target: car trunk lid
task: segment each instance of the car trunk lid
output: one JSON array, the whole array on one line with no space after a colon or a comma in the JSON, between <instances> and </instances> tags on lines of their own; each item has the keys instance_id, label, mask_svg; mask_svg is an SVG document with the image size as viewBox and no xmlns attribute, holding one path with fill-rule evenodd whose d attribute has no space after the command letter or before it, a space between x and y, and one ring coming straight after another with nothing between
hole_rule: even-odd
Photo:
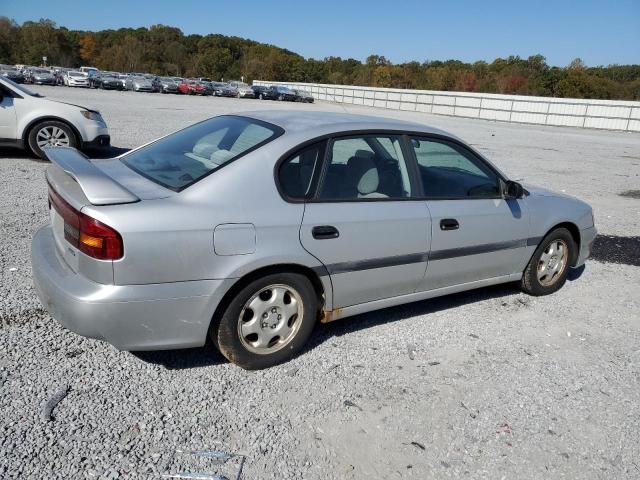
<instances>
[{"instance_id":1,"label":"car trunk lid","mask_svg":"<svg viewBox=\"0 0 640 480\"><path fill-rule=\"evenodd\" d=\"M91 233L80 232L74 222L65 220L65 215L71 219L75 215L86 219L83 210L86 206L96 207L128 204L170 196L175 193L148 180L127 167L118 159L98 160L91 160L76 149L65 147L44 149L45 156L53 163L47 170L46 177L49 189L50 217L58 252L72 270L78 272L99 283L113 283L113 260L101 256L101 252L87 254L87 244L79 245L78 235L84 235L83 239L92 239ZM88 216L93 229L97 223L99 229L104 227L102 232L110 230L108 219L102 223ZM105 249L111 240L104 237ZM122 241L118 233L114 231L115 236ZM94 240L100 242L100 234Z\"/></svg>"}]
</instances>

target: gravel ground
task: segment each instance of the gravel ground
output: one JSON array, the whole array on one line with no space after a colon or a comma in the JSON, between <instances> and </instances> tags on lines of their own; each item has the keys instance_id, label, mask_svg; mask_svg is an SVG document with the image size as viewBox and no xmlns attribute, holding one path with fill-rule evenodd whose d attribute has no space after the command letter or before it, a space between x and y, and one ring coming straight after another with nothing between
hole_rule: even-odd
<instances>
[{"instance_id":1,"label":"gravel ground","mask_svg":"<svg viewBox=\"0 0 640 480\"><path fill-rule=\"evenodd\" d=\"M527 297L511 286L495 287L380 311L319 327L305 353L287 364L264 371L247 372L229 364L210 348L137 354L119 352L107 344L82 338L58 326L41 308L32 288L29 259L30 238L37 227L47 221L47 200L43 172L47 165L15 151L0 150L0 162L0 479L153 478L182 469L220 472L233 479L243 458L235 456L223 464L177 451L209 449L244 455L243 479L500 478L640 478L640 268L632 264L589 261L557 294L542 298ZM351 107L347 111L412 118L449 130L475 145L511 176L581 197L594 206L599 230L610 238L640 236L640 199L620 194L640 188L640 135L598 131L508 124ZM345 111L344 107L326 103L312 105L36 87L38 91L53 98L100 108L110 126L114 147L130 148L214 114L260 108L280 108Z\"/></svg>"}]
</instances>

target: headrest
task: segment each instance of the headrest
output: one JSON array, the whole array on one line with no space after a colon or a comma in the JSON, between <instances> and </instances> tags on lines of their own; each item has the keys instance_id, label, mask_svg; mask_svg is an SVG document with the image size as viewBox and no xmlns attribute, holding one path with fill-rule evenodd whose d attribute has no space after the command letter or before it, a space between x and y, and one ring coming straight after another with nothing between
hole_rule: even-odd
<instances>
[{"instance_id":1,"label":"headrest","mask_svg":"<svg viewBox=\"0 0 640 480\"><path fill-rule=\"evenodd\" d=\"M357 157L373 158L375 154L371 151L362 149L358 149L354 154L354 156Z\"/></svg>"},{"instance_id":2,"label":"headrest","mask_svg":"<svg viewBox=\"0 0 640 480\"><path fill-rule=\"evenodd\" d=\"M360 156L356 155L349 158L347 165L350 170L355 170L359 172L357 173L362 173L367 170L371 168L375 168L375 162L373 156Z\"/></svg>"},{"instance_id":3,"label":"headrest","mask_svg":"<svg viewBox=\"0 0 640 480\"><path fill-rule=\"evenodd\" d=\"M357 188L359 195L368 195L376 192L379 186L379 177L377 168L374 167L369 169L363 174L358 183Z\"/></svg>"},{"instance_id":4,"label":"headrest","mask_svg":"<svg viewBox=\"0 0 640 480\"><path fill-rule=\"evenodd\" d=\"M224 164L228 160L233 156L233 153L228 150L222 149L218 149L220 150L217 150L211 154L210 159L217 164L220 165Z\"/></svg>"}]
</instances>

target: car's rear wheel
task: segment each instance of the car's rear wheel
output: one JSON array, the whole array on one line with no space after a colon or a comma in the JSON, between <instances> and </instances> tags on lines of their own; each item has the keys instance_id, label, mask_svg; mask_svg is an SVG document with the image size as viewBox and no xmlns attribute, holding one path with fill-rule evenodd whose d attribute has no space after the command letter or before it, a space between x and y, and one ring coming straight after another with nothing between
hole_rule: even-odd
<instances>
[{"instance_id":1,"label":"car's rear wheel","mask_svg":"<svg viewBox=\"0 0 640 480\"><path fill-rule=\"evenodd\" d=\"M28 136L28 146L34 154L43 159L46 158L43 152L43 148L50 147L72 147L76 148L79 144L74 131L66 124L60 121L48 120L36 124L31 129Z\"/></svg>"},{"instance_id":2,"label":"car's rear wheel","mask_svg":"<svg viewBox=\"0 0 640 480\"><path fill-rule=\"evenodd\" d=\"M299 352L311 334L316 323L318 302L316 293L309 279L303 275L294 273L279 273L265 276L250 283L240 290L231 301L222 315L216 329L212 328L210 335L222 354L231 362L250 370L266 368L287 361Z\"/></svg>"},{"instance_id":3,"label":"car's rear wheel","mask_svg":"<svg viewBox=\"0 0 640 480\"><path fill-rule=\"evenodd\" d=\"M549 233L538 246L524 272L521 282L521 287L525 292L535 296L547 295L555 292L561 288L566 281L570 264L576 251L577 246L570 232L565 228L558 228Z\"/></svg>"}]
</instances>

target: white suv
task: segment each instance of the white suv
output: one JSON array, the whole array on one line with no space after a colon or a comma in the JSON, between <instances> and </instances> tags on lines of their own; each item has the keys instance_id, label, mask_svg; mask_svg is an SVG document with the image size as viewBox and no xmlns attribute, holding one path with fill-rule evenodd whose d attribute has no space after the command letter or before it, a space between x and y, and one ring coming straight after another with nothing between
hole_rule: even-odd
<instances>
[{"instance_id":1,"label":"white suv","mask_svg":"<svg viewBox=\"0 0 640 480\"><path fill-rule=\"evenodd\" d=\"M91 109L47 99L7 79L0 78L0 146L4 147L9 146L29 149L39 157L45 158L41 149L51 146L67 146L81 149L109 146L110 142L108 127L99 112Z\"/></svg>"}]
</instances>

